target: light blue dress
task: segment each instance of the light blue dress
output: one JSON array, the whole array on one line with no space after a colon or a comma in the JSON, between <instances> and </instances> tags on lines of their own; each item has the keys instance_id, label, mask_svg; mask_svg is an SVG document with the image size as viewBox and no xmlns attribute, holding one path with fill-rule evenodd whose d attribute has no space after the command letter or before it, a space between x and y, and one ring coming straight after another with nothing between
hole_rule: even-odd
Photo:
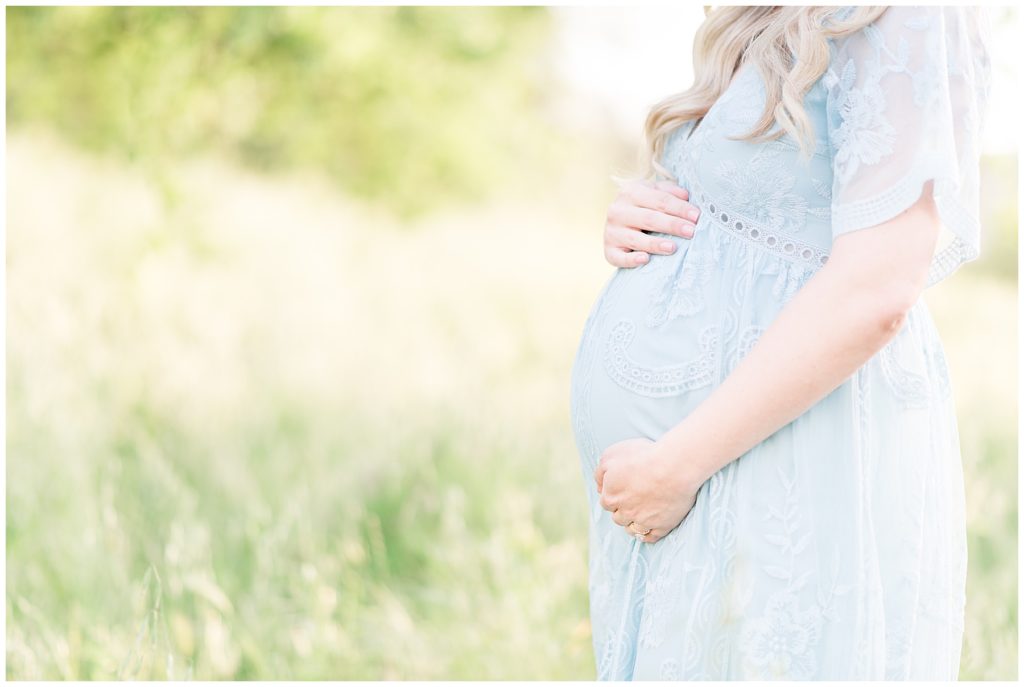
<instances>
[{"instance_id":1,"label":"light blue dress","mask_svg":"<svg viewBox=\"0 0 1024 687\"><path fill-rule=\"evenodd\" d=\"M936 283L979 252L979 131L989 88L988 15L971 8L891 6L873 25L830 42L830 68L805 96L817 140L816 153L806 162L789 135L769 144L729 140L750 130L764 103L764 83L757 69L746 64L696 128L691 121L673 130L661 161L702 211L693 239L671 237L678 250L638 268L619 268L609 277L587 319L571 373L571 414L589 506L589 583L591 623L598 679L956 679L963 631L967 555L963 477L955 410L943 347L923 299L914 305L897 336L833 393L703 483L691 512L676 529L654 544L637 541L601 507L593 474L604 448L629 437L659 438L705 399L754 345L791 298L826 262L834 237L891 219L916 201L926 180L935 180L936 202L947 232L933 258L928 284Z\"/></svg>"}]
</instances>

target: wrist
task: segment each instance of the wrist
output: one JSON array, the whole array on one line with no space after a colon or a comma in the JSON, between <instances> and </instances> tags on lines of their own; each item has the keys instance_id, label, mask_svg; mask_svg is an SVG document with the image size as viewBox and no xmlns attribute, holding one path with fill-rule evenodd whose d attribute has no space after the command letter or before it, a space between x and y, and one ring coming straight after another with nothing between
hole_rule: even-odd
<instances>
[{"instance_id":1,"label":"wrist","mask_svg":"<svg viewBox=\"0 0 1024 687\"><path fill-rule=\"evenodd\" d=\"M672 481L685 491L695 493L710 476L698 458L702 454L684 421L656 441L654 449L666 467L666 478Z\"/></svg>"}]
</instances>

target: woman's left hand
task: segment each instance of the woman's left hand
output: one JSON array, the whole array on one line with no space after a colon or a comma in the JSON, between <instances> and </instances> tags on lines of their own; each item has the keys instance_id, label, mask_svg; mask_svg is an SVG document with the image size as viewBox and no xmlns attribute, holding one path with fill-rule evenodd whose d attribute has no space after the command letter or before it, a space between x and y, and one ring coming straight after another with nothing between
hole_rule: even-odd
<instances>
[{"instance_id":1,"label":"woman's left hand","mask_svg":"<svg viewBox=\"0 0 1024 687\"><path fill-rule=\"evenodd\" d=\"M679 525L695 504L699 484L691 484L677 460L673 460L662 451L660 445L646 438L632 438L612 444L602 454L595 475L602 507L612 513L612 519L634 536L639 532L651 530L641 541L653 544Z\"/></svg>"}]
</instances>

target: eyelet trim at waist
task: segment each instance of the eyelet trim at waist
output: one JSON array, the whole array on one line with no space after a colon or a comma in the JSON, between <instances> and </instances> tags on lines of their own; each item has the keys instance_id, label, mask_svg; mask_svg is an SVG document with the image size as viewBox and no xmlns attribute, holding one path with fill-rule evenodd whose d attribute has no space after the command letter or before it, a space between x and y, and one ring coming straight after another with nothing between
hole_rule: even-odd
<instances>
[{"instance_id":1,"label":"eyelet trim at waist","mask_svg":"<svg viewBox=\"0 0 1024 687\"><path fill-rule=\"evenodd\" d=\"M807 263L817 267L825 265L829 255L828 251L808 243L797 240L787 235L775 232L760 224L754 223L725 209L702 190L694 185L691 190L697 190L696 197L700 200L702 217L706 215L711 217L713 223L729 232L782 257Z\"/></svg>"}]
</instances>

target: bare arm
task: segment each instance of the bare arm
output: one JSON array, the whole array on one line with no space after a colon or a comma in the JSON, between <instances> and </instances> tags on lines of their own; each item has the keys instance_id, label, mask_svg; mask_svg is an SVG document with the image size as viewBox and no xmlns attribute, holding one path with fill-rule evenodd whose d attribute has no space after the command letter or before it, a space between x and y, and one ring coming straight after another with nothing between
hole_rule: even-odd
<instances>
[{"instance_id":1,"label":"bare arm","mask_svg":"<svg viewBox=\"0 0 1024 687\"><path fill-rule=\"evenodd\" d=\"M654 450L677 466L677 474L694 487L794 419L840 385L896 335L925 286L928 268L941 226L929 181L917 203L888 222L842 235L835 239L829 261L802 287L722 384L692 413L657 441Z\"/></svg>"}]
</instances>

